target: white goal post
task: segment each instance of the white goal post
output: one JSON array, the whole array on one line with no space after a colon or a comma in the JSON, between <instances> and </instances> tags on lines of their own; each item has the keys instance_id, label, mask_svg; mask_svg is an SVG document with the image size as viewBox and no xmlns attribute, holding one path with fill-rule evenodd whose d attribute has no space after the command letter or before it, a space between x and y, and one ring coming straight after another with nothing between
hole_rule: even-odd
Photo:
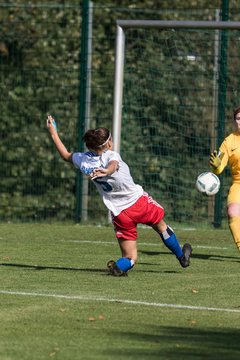
<instances>
[{"instance_id":1,"label":"white goal post","mask_svg":"<svg viewBox=\"0 0 240 360\"><path fill-rule=\"evenodd\" d=\"M113 133L114 150L119 152L120 150L121 133L122 111L123 85L124 77L124 63L125 41L125 30L131 28L148 28L171 29L210 29L221 30L240 29L240 22L230 21L185 21L139 20L119 20L115 23L117 24L116 35L115 60L115 76L114 85L113 108L113 119L112 123Z\"/></svg>"}]
</instances>

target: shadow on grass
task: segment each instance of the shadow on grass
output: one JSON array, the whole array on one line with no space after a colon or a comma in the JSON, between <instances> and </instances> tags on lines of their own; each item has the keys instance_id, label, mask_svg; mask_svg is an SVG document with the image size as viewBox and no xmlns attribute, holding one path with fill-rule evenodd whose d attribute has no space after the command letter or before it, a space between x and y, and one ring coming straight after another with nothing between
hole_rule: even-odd
<instances>
[{"instance_id":1,"label":"shadow on grass","mask_svg":"<svg viewBox=\"0 0 240 360\"><path fill-rule=\"evenodd\" d=\"M108 355L113 355L113 358L120 359L134 358L143 360L162 359L166 359L171 360L175 359L182 360L235 360L240 359L240 344L239 339L240 335L240 331L236 329L198 329L191 326L190 328L178 327L159 327L151 329L147 333L131 332L115 332L116 337L121 339L125 344L124 349L120 350L118 349L116 354L114 350L108 349ZM133 349L130 348L133 343ZM128 348L128 342L130 345Z\"/></svg>"},{"instance_id":2,"label":"shadow on grass","mask_svg":"<svg viewBox=\"0 0 240 360\"><path fill-rule=\"evenodd\" d=\"M211 254L198 254L194 253L194 248L193 251L192 258L197 259L208 260L219 261L223 261L240 262L240 258L239 256L233 257L235 256L230 256ZM172 253L168 252L153 251L149 251L139 250L138 252L149 256L166 255L171 255L172 257Z\"/></svg>"},{"instance_id":3,"label":"shadow on grass","mask_svg":"<svg viewBox=\"0 0 240 360\"><path fill-rule=\"evenodd\" d=\"M110 275L109 271L106 267L106 269L92 269L86 268L70 267L50 266L32 265L26 264L0 263L0 266L21 268L31 270L39 270L37 271L44 270L56 270L73 271L97 273L101 273L104 275ZM139 272L150 273L177 273L176 271L172 271L152 270L142 270L138 269Z\"/></svg>"},{"instance_id":4,"label":"shadow on grass","mask_svg":"<svg viewBox=\"0 0 240 360\"><path fill-rule=\"evenodd\" d=\"M218 261L222 261L239 262L240 264L240 257L226 256L222 255L208 254L193 254L192 257L196 259L209 260Z\"/></svg>"},{"instance_id":5,"label":"shadow on grass","mask_svg":"<svg viewBox=\"0 0 240 360\"><path fill-rule=\"evenodd\" d=\"M13 267L28 269L35 270L55 270L74 271L93 272L98 272L105 273L105 274L109 271L106 269L92 269L84 268L72 267L48 266L34 265L22 264L4 263L0 263L0 266Z\"/></svg>"}]
</instances>

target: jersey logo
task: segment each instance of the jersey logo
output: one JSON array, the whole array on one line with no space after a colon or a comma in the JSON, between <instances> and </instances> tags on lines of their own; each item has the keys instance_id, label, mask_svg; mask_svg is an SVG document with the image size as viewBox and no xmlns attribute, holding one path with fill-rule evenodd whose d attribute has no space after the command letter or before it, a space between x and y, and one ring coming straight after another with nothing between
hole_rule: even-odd
<instances>
[{"instance_id":1,"label":"jersey logo","mask_svg":"<svg viewBox=\"0 0 240 360\"><path fill-rule=\"evenodd\" d=\"M95 167L85 167L84 165L80 167L81 172L82 172L87 175L89 175L97 168Z\"/></svg>"},{"instance_id":2,"label":"jersey logo","mask_svg":"<svg viewBox=\"0 0 240 360\"><path fill-rule=\"evenodd\" d=\"M108 192L112 191L113 189L111 185L106 181L102 180L103 178L104 177L99 177L92 180L97 183L101 186L101 187L103 191Z\"/></svg>"}]
</instances>

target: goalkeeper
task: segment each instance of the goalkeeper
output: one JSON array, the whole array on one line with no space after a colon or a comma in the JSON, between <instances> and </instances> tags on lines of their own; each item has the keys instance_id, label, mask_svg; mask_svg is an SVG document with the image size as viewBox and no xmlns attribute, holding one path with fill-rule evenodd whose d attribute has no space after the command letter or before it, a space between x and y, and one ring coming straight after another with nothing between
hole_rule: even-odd
<instances>
[{"instance_id":1,"label":"goalkeeper","mask_svg":"<svg viewBox=\"0 0 240 360\"><path fill-rule=\"evenodd\" d=\"M229 190L227 201L227 210L229 226L231 232L234 240L239 251L240 251L240 107L234 111L233 117L235 130L229 135L225 138L220 147L218 153L216 150L211 154L210 159L210 164L214 173L217 175L221 174L228 162L232 173L232 184Z\"/></svg>"},{"instance_id":2,"label":"goalkeeper","mask_svg":"<svg viewBox=\"0 0 240 360\"><path fill-rule=\"evenodd\" d=\"M137 260L137 224L140 223L149 225L158 233L166 247L176 256L180 264L184 268L189 266L192 249L190 244L186 244L181 248L174 232L164 221L164 209L145 192L141 186L134 183L130 173L128 165L123 161L118 153L112 150L113 145L111 133L107 128L100 128L87 131L83 137L83 139L89 151L81 153L77 152L72 153L67 150L59 137L55 122L51 115L47 116L47 128L58 151L62 159L71 163L84 174L88 176L94 183L106 206L110 210L112 217L112 221L121 251L121 257L116 261L112 260L108 262L108 267L111 275L118 276L124 276L133 267Z\"/></svg>"}]
</instances>

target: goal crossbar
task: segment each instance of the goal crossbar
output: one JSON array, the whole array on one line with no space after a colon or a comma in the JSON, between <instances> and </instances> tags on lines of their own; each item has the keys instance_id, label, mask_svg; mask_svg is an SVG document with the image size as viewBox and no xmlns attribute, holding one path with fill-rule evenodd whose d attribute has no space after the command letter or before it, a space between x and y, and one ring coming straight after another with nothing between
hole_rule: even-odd
<instances>
[{"instance_id":1,"label":"goal crossbar","mask_svg":"<svg viewBox=\"0 0 240 360\"><path fill-rule=\"evenodd\" d=\"M240 29L240 22L236 21L187 21L155 20L117 20L116 22L117 26L124 28L174 28L172 29L180 28L185 29L183 28L192 29Z\"/></svg>"}]
</instances>

